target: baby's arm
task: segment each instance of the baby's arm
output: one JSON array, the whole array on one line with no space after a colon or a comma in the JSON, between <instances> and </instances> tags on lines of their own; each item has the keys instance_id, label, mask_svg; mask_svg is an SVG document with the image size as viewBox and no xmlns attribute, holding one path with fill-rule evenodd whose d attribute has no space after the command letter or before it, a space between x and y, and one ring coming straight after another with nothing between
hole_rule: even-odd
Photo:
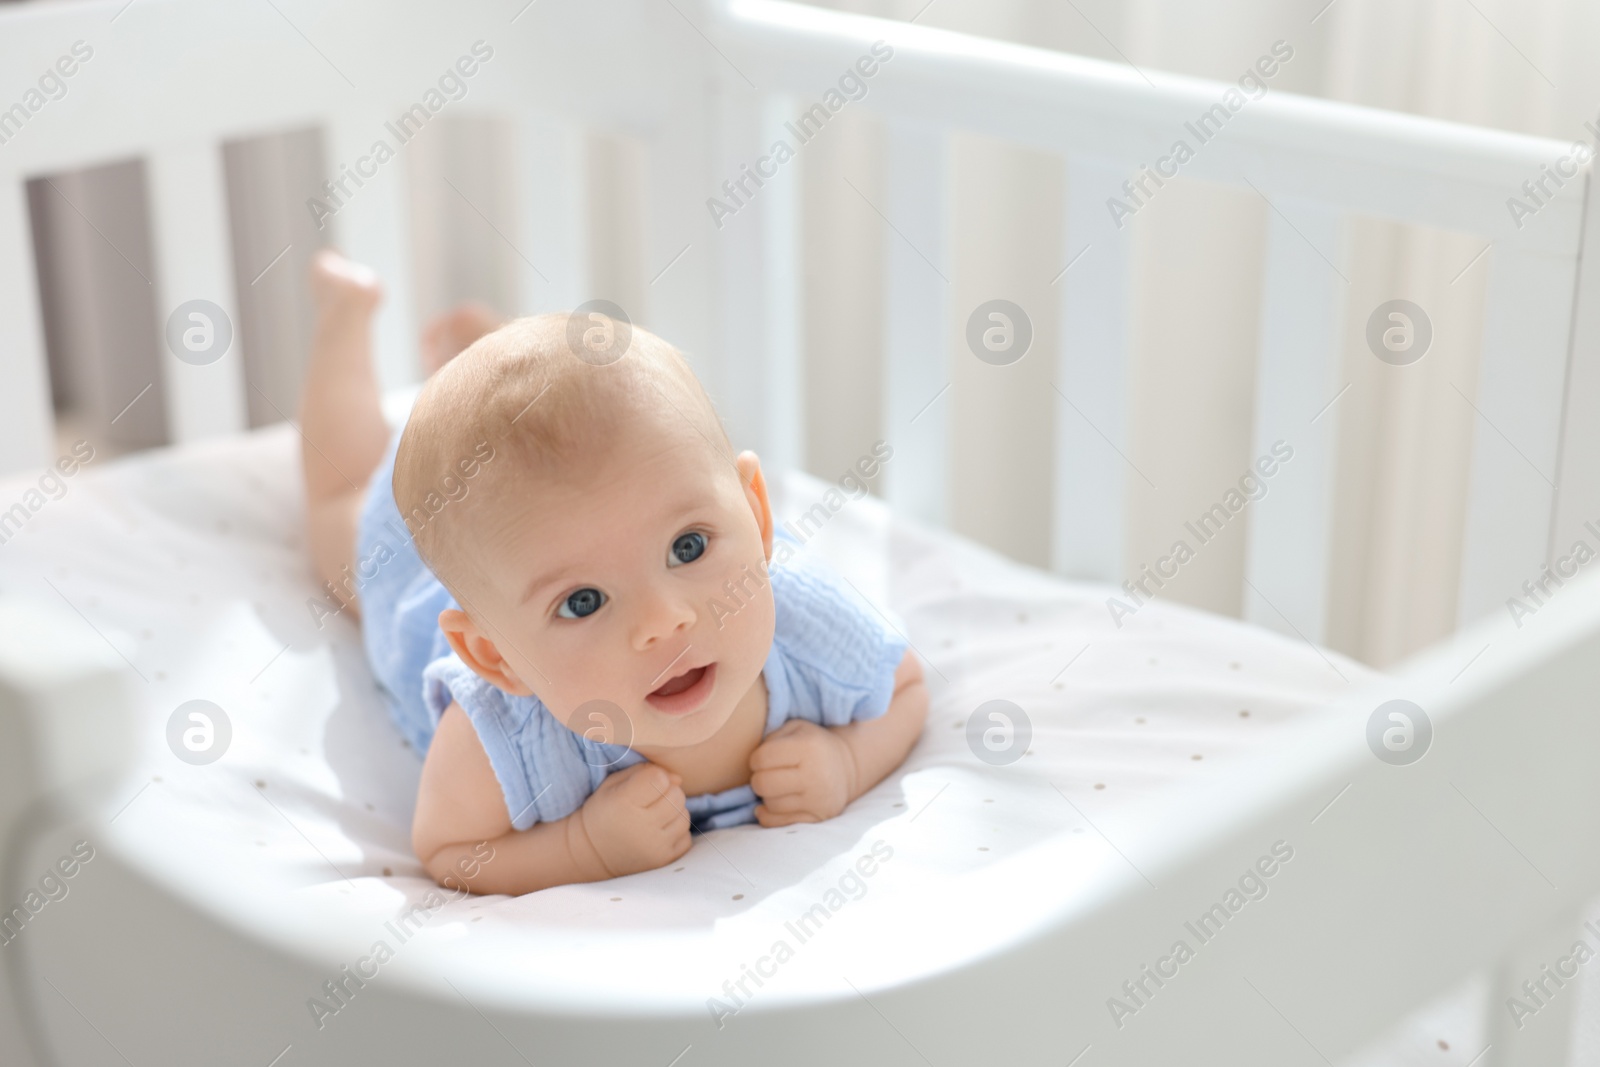
<instances>
[{"instance_id":1,"label":"baby's arm","mask_svg":"<svg viewBox=\"0 0 1600 1067\"><path fill-rule=\"evenodd\" d=\"M768 736L751 755L752 788L764 802L756 807L757 820L764 828L819 821L837 816L849 803L879 783L903 761L922 732L930 702L920 665L909 648L896 671L893 695L885 713L875 719L826 728L802 719L791 720Z\"/></svg>"},{"instance_id":2,"label":"baby's arm","mask_svg":"<svg viewBox=\"0 0 1600 1067\"><path fill-rule=\"evenodd\" d=\"M922 733L929 706L929 697L921 666L909 648L895 672L893 697L885 714L875 719L847 724L831 729L846 741L854 758L856 783L850 797L852 801L876 785L902 763Z\"/></svg>"},{"instance_id":3,"label":"baby's arm","mask_svg":"<svg viewBox=\"0 0 1600 1067\"><path fill-rule=\"evenodd\" d=\"M609 775L578 811L558 821L536 824L526 831L514 831L503 795L485 751L464 711L453 702L443 714L424 763L413 826L413 850L433 878L449 888L463 886L476 893L522 894L557 885L600 880L663 866L689 850L690 827L680 777L647 760Z\"/></svg>"}]
</instances>

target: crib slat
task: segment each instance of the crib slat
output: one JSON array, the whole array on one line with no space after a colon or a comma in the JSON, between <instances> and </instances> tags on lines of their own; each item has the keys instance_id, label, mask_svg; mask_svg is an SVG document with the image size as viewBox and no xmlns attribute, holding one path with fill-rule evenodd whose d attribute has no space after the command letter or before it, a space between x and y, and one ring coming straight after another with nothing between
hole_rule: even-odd
<instances>
[{"instance_id":1,"label":"crib slat","mask_svg":"<svg viewBox=\"0 0 1600 1067\"><path fill-rule=\"evenodd\" d=\"M646 230L643 246L645 308L623 309L682 351L716 404L735 448L750 447L744 435L748 427L739 423L726 400L726 359L719 322L717 273L720 258L726 251L721 234L712 225L704 202L725 175L714 175L715 162L713 94L707 89L696 95L686 94L683 107L670 109L647 139Z\"/></svg>"},{"instance_id":2,"label":"crib slat","mask_svg":"<svg viewBox=\"0 0 1600 1067\"><path fill-rule=\"evenodd\" d=\"M157 270L157 327L161 330L160 353L168 399L169 438L176 443L239 432L247 426L244 371L233 270L225 179L219 146L209 141L162 147L147 157L151 230ZM193 365L177 358L167 344L168 319L187 301L207 300L223 309L233 340L226 353L205 365Z\"/></svg>"},{"instance_id":3,"label":"crib slat","mask_svg":"<svg viewBox=\"0 0 1600 1067\"><path fill-rule=\"evenodd\" d=\"M803 316L802 171L792 162L779 168L763 188L762 242L766 263L761 273L767 360L764 365L763 408L767 413L765 445L778 467L803 467L807 418L803 369ZM793 101L786 97L768 97L761 110L759 146L771 147L777 140L788 140L782 125L794 111Z\"/></svg>"},{"instance_id":4,"label":"crib slat","mask_svg":"<svg viewBox=\"0 0 1600 1067\"><path fill-rule=\"evenodd\" d=\"M587 298L589 288L585 141L581 129L542 116L523 113L516 118L516 179L519 202L520 247L525 248L531 264L518 258L520 306L514 310L520 315L572 309Z\"/></svg>"},{"instance_id":5,"label":"crib slat","mask_svg":"<svg viewBox=\"0 0 1600 1067\"><path fill-rule=\"evenodd\" d=\"M336 212L323 220L322 244L337 245L347 257L371 267L382 280L385 296L376 316L373 353L381 389L389 390L415 382L419 374L417 338L418 330L411 268L412 245L404 144L398 146L396 157L378 164L373 148L380 139L394 150L397 138L384 126L384 117L376 112L361 111L336 115L325 130L325 166L332 189L325 185L322 200Z\"/></svg>"},{"instance_id":6,"label":"crib slat","mask_svg":"<svg viewBox=\"0 0 1600 1067\"><path fill-rule=\"evenodd\" d=\"M794 142L782 126L795 107L788 98L750 99L746 92L729 92L718 97L717 163L718 185L711 190L717 201L735 211L712 222L710 207L705 210L719 277L716 299L723 415L736 447L755 448L772 468L803 466L804 391L802 386L799 258L800 164L793 160L780 164L769 150L775 141Z\"/></svg>"},{"instance_id":7,"label":"crib slat","mask_svg":"<svg viewBox=\"0 0 1600 1067\"><path fill-rule=\"evenodd\" d=\"M1116 582L1124 578L1125 488L1130 471L1121 453L1127 454L1127 332L1130 234L1117 230L1106 207L1107 197L1124 195L1119 187L1129 176L1123 167L1085 158L1068 160L1063 271L1053 283L1060 290L1062 333L1057 363L1054 430L1056 483L1053 499L1052 567L1068 577Z\"/></svg>"},{"instance_id":8,"label":"crib slat","mask_svg":"<svg viewBox=\"0 0 1600 1067\"><path fill-rule=\"evenodd\" d=\"M919 520L941 525L947 518L950 405L950 353L948 235L948 167L945 136L936 128L898 121L887 131L885 201L873 207L885 213L893 228L884 231L886 271L886 438L895 451L886 471L886 497L893 507Z\"/></svg>"},{"instance_id":9,"label":"crib slat","mask_svg":"<svg viewBox=\"0 0 1600 1067\"><path fill-rule=\"evenodd\" d=\"M1335 469L1337 409L1331 406L1344 383L1340 381L1341 323L1345 284L1334 267L1344 261L1340 214L1336 209L1290 197L1274 197L1269 213L1260 331L1252 463L1264 457L1278 465L1264 482L1267 495L1248 504L1249 532L1243 617L1268 628L1321 643L1326 629L1330 527ZM1279 441L1293 452L1286 462L1272 450Z\"/></svg>"},{"instance_id":10,"label":"crib slat","mask_svg":"<svg viewBox=\"0 0 1600 1067\"><path fill-rule=\"evenodd\" d=\"M1508 237L1491 250L1479 382L1473 404L1476 408L1471 473L1457 615L1461 626L1505 605L1509 597L1522 595L1522 582L1537 578L1549 555L1576 273L1575 257L1527 250Z\"/></svg>"},{"instance_id":11,"label":"crib slat","mask_svg":"<svg viewBox=\"0 0 1600 1067\"><path fill-rule=\"evenodd\" d=\"M0 180L0 381L7 383L0 391L0 476L38 468L50 461L53 420L25 180L9 174Z\"/></svg>"},{"instance_id":12,"label":"crib slat","mask_svg":"<svg viewBox=\"0 0 1600 1067\"><path fill-rule=\"evenodd\" d=\"M1589 164L1584 177L1585 211L1581 243L1586 255L1580 260L1569 370L1555 523L1552 533L1552 555L1565 556L1579 537L1593 545L1593 540L1583 524L1600 516L1600 420L1593 416L1600 408L1600 201L1600 189L1596 188L1594 164Z\"/></svg>"}]
</instances>

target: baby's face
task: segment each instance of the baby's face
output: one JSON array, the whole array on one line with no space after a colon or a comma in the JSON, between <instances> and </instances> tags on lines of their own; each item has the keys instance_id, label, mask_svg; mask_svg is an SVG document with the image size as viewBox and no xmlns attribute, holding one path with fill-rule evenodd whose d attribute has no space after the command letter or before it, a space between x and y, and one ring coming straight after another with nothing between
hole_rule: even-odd
<instances>
[{"instance_id":1,"label":"baby's face","mask_svg":"<svg viewBox=\"0 0 1600 1067\"><path fill-rule=\"evenodd\" d=\"M484 631L522 683L568 728L599 741L645 748L689 746L707 740L727 722L739 700L756 684L771 646L775 621L761 523L766 497L742 484L738 470L685 420L630 430L592 475L570 484L530 476L525 501L498 502L482 563L494 578L493 603L478 605L494 628ZM758 471L754 454L745 453L739 462Z\"/></svg>"}]
</instances>

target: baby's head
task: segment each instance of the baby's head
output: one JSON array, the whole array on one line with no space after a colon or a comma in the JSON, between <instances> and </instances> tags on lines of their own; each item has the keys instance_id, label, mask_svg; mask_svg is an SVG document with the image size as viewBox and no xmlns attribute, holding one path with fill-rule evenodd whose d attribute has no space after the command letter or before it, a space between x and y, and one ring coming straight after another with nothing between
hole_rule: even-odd
<instances>
[{"instance_id":1,"label":"baby's head","mask_svg":"<svg viewBox=\"0 0 1600 1067\"><path fill-rule=\"evenodd\" d=\"M440 626L462 661L508 694L536 696L567 727L597 740L644 748L694 745L717 733L761 673L773 636L774 608L764 566L772 552L772 523L765 484L754 452L734 453L714 408L680 352L636 326L622 358L602 364L580 357L568 341L568 315L546 315L515 320L476 342L432 376L415 403L397 451L393 482L394 497L424 559L464 610L441 612Z\"/></svg>"}]
</instances>

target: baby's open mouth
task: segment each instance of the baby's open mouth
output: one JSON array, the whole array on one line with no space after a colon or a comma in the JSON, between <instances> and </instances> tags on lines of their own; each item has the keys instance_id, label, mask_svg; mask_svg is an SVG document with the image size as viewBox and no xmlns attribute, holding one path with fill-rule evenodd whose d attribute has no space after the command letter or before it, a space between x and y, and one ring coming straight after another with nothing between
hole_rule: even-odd
<instances>
[{"instance_id":1,"label":"baby's open mouth","mask_svg":"<svg viewBox=\"0 0 1600 1067\"><path fill-rule=\"evenodd\" d=\"M691 668L669 679L647 696L647 701L657 709L671 713L681 713L693 710L702 704L714 685L715 663Z\"/></svg>"}]
</instances>

